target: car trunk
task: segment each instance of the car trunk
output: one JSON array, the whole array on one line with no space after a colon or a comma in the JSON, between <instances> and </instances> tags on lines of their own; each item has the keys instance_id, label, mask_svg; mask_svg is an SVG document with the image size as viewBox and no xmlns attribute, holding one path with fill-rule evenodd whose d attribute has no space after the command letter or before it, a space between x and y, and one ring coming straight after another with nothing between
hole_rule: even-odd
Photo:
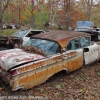
<instances>
[{"instance_id":1,"label":"car trunk","mask_svg":"<svg viewBox=\"0 0 100 100\"><path fill-rule=\"evenodd\" d=\"M13 71L13 69L18 67L22 65L24 66L24 65L29 63L32 62L36 61L40 59L43 59L45 57L43 56L38 54L25 52L23 49L21 49L15 48L17 49L13 49L0 51L0 65L1 63L0 70L0 75L5 82L8 83L9 83L11 76L14 76L12 75L16 73Z\"/></svg>"}]
</instances>

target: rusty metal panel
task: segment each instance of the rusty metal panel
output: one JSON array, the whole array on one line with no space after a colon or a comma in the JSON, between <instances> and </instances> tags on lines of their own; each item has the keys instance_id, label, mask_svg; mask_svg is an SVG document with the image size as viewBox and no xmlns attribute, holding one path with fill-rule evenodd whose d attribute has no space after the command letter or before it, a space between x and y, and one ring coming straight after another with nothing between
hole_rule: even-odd
<instances>
[{"instance_id":1,"label":"rusty metal panel","mask_svg":"<svg viewBox=\"0 0 100 100\"><path fill-rule=\"evenodd\" d=\"M79 50L75 50L69 51L63 54L64 56L64 63L63 61L65 69L69 72L73 71L80 68L81 66L82 68L83 62L83 50L81 49Z\"/></svg>"},{"instance_id":2,"label":"rusty metal panel","mask_svg":"<svg viewBox=\"0 0 100 100\"><path fill-rule=\"evenodd\" d=\"M75 70L80 68L81 66L82 68L83 62L83 57L81 56L82 57L78 57L74 60L70 60L69 63L68 71L71 72Z\"/></svg>"},{"instance_id":3,"label":"rusty metal panel","mask_svg":"<svg viewBox=\"0 0 100 100\"><path fill-rule=\"evenodd\" d=\"M14 69L17 69L19 73L23 73L27 71L33 70L38 68L42 68L40 69L44 68L41 66L45 66L55 63L57 63L62 60L62 56L52 56L51 58L47 58L42 60L42 59L38 61L33 62L28 64L23 65L17 68Z\"/></svg>"},{"instance_id":4,"label":"rusty metal panel","mask_svg":"<svg viewBox=\"0 0 100 100\"><path fill-rule=\"evenodd\" d=\"M47 59L49 60L43 60L40 62L37 61L37 63L33 63L32 65L32 63L28 66L23 67L23 70L20 66L20 68L18 68L18 70L20 74L16 76L15 75L12 79L12 81L10 81L11 87L12 85L12 90L15 90L19 87L24 87L24 89L33 88L31 87L36 86L44 82L50 77L56 73L62 70L63 70L62 57L58 56L56 57L55 58L56 59L54 62L54 58Z\"/></svg>"}]
</instances>

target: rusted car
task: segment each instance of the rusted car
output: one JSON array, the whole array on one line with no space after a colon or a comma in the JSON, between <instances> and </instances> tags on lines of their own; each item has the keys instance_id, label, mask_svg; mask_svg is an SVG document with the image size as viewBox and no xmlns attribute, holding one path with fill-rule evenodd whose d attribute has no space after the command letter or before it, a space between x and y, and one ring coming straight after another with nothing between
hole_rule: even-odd
<instances>
[{"instance_id":1,"label":"rusted car","mask_svg":"<svg viewBox=\"0 0 100 100\"><path fill-rule=\"evenodd\" d=\"M3 50L12 49L18 47L20 48L22 46L23 40L21 38L9 36L0 36L0 51Z\"/></svg>"},{"instance_id":2,"label":"rusted car","mask_svg":"<svg viewBox=\"0 0 100 100\"><path fill-rule=\"evenodd\" d=\"M23 45L29 40L31 36L42 33L45 33L47 31L43 30L36 30L31 28L29 29L21 29L16 32L10 35L12 36L10 37L14 36L12 37L17 37L22 39L23 41Z\"/></svg>"},{"instance_id":3,"label":"rusted car","mask_svg":"<svg viewBox=\"0 0 100 100\"><path fill-rule=\"evenodd\" d=\"M8 50L0 51L0 73L1 77L4 81L8 83L12 90L13 91L20 89L21 89L25 90L33 87L43 83L52 76L56 73L60 72L58 71L66 70L66 72L71 72L76 70L80 68L84 65L90 64L100 59L100 48L99 44L95 43L96 42L91 41L91 35L86 33L75 32L67 31L52 31L43 34L39 34L32 37L31 38L26 45L26 46L21 49L17 49L19 48Z\"/></svg>"},{"instance_id":4,"label":"rusted car","mask_svg":"<svg viewBox=\"0 0 100 100\"><path fill-rule=\"evenodd\" d=\"M19 48L23 46L30 38L31 36L42 33L47 32L44 30L34 30L31 28L29 29L21 29L14 33L9 36L0 36L0 51L3 50L12 49L18 47Z\"/></svg>"},{"instance_id":5,"label":"rusted car","mask_svg":"<svg viewBox=\"0 0 100 100\"><path fill-rule=\"evenodd\" d=\"M98 27L94 26L94 23L90 21L86 21L85 20L81 21L77 21L75 30L73 31L82 32L83 32L91 34L91 35L93 39L94 37L95 41L100 41L100 27Z\"/></svg>"}]
</instances>

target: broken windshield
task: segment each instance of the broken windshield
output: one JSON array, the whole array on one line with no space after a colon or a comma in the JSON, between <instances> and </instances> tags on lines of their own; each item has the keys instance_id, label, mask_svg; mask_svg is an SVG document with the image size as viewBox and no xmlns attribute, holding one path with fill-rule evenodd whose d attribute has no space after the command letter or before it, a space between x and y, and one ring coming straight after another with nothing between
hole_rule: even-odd
<instances>
[{"instance_id":1,"label":"broken windshield","mask_svg":"<svg viewBox=\"0 0 100 100\"><path fill-rule=\"evenodd\" d=\"M31 39L23 46L34 46L43 51L46 55L50 55L58 53L60 53L60 47L58 43L53 41L46 40L40 39Z\"/></svg>"}]
</instances>

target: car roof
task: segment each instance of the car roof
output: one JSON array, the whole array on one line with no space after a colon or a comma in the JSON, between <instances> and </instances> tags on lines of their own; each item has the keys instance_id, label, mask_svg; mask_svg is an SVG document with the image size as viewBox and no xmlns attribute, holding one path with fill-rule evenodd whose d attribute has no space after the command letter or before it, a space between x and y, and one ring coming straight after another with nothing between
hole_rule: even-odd
<instances>
[{"instance_id":1,"label":"car roof","mask_svg":"<svg viewBox=\"0 0 100 100\"><path fill-rule=\"evenodd\" d=\"M51 40L59 43L59 44L62 48L65 47L66 47L66 43L70 42L69 41L69 40L79 37L85 36L89 36L90 34L82 32L68 31L48 31L50 32L46 32L42 34L38 34L31 37L31 38L35 38L44 39Z\"/></svg>"}]
</instances>

